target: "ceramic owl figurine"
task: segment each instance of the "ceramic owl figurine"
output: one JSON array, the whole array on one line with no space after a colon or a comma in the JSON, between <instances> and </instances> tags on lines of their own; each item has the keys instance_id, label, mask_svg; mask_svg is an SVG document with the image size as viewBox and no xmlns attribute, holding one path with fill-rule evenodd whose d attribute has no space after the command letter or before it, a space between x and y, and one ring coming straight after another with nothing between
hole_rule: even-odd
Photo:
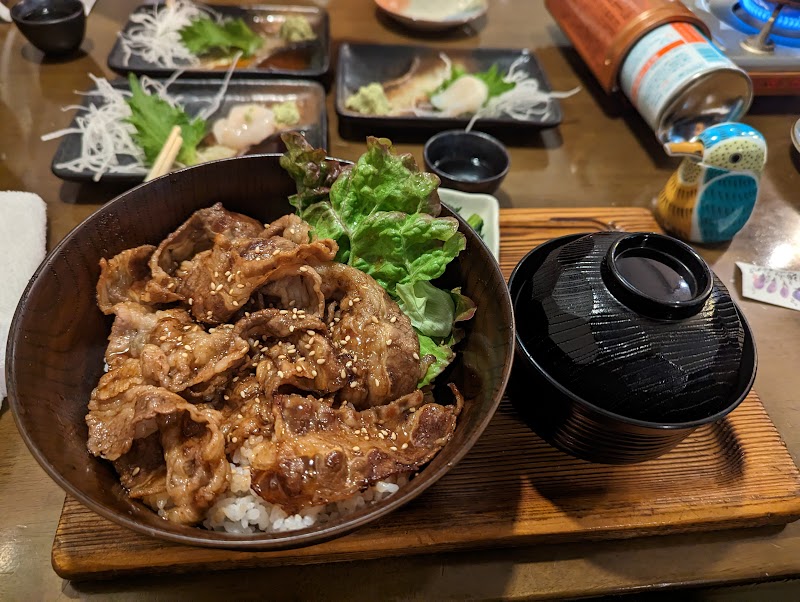
<instances>
[{"instance_id":1,"label":"ceramic owl figurine","mask_svg":"<svg viewBox=\"0 0 800 602\"><path fill-rule=\"evenodd\" d=\"M664 229L676 236L695 243L712 243L730 240L744 225L751 215L757 197L760 177L766 161L767 149L763 135L748 125L737 123L723 123L709 127L688 142L669 143L665 145L666 151L672 156L685 156L679 168L670 178L657 199L656 216Z\"/></svg>"}]
</instances>

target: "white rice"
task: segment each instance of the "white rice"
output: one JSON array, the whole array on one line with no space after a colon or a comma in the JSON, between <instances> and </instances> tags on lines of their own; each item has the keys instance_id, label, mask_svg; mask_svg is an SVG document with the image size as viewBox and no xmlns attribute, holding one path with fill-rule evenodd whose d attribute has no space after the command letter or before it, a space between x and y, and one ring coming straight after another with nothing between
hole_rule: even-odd
<instances>
[{"instance_id":1,"label":"white rice","mask_svg":"<svg viewBox=\"0 0 800 602\"><path fill-rule=\"evenodd\" d=\"M364 491L338 502L307 508L291 516L278 505L265 501L251 490L249 462L251 451L250 445L244 445L234 456L234 461L242 464L231 463L231 477L230 490L211 507L203 524L207 529L237 534L244 534L260 532L272 533L292 531L330 522L354 512L370 503L377 502L396 493L408 480L405 476L378 482ZM262 439L258 437L247 443L256 444Z\"/></svg>"}]
</instances>

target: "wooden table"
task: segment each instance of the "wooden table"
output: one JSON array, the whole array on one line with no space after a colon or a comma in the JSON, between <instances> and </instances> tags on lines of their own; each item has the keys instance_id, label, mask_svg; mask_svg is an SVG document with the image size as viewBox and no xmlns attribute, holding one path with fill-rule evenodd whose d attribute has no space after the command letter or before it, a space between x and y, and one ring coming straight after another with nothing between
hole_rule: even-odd
<instances>
[{"instance_id":1,"label":"wooden table","mask_svg":"<svg viewBox=\"0 0 800 602\"><path fill-rule=\"evenodd\" d=\"M51 571L48 557L64 494L42 471L23 445L7 409L0 416L0 599L54 599L62 596L128 600L150 598L230 599L261 592L268 597L348 599L357 593L360 598L532 598L602 594L664 585L732 583L795 576L800 573L800 523L778 530L754 530L605 543L580 544L346 564L85 584L66 584ZM511 149L512 169L498 196L505 207L648 205L677 164L662 153L649 129L629 106L604 96L539 1L492 0L488 21L473 35L455 34L445 38L415 38L377 15L370 0L332 0L329 4L333 39L393 43L429 43L454 47L492 46L527 47L535 50L556 90L582 86L580 94L563 101L564 121L560 127L532 137L526 146ZM41 143L40 135L64 127L69 119L59 108L77 101L73 91L89 87L88 73L111 76L104 63L119 28L137 1L98 2L90 17L83 56L65 61L46 61L10 24L0 24L0 189L32 190L48 201L50 246L60 240L72 227L119 191L107 186L63 183L50 173L49 164L58 142ZM762 194L751 221L729 246L701 252L737 297L741 281L733 262L746 261L772 267L800 269L800 162L788 136L799 99L763 99L757 100L747 120L767 136L770 158L762 183ZM760 363L756 387L796 461L800 460L800 314L787 309L739 300L757 338ZM340 139L331 97L328 104L331 123L330 154L355 160L364 144ZM422 145L399 146L420 158Z\"/></svg>"}]
</instances>

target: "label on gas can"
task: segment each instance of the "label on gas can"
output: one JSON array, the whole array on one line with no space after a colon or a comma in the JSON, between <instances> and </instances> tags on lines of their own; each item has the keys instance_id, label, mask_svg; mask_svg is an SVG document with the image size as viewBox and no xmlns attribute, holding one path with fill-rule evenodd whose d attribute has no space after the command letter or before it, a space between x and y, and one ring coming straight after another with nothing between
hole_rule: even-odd
<instances>
[{"instance_id":1,"label":"label on gas can","mask_svg":"<svg viewBox=\"0 0 800 602\"><path fill-rule=\"evenodd\" d=\"M656 131L663 112L687 84L700 74L719 69L738 69L735 65L694 26L687 23L671 23L657 28L647 34L636 43L624 60L620 75L620 84L622 89L651 127Z\"/></svg>"}]
</instances>

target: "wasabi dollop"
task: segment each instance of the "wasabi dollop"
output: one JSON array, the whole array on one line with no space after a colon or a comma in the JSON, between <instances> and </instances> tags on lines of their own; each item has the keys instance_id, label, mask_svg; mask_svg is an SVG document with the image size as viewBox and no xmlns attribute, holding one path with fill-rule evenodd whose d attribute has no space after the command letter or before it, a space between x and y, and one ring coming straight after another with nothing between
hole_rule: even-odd
<instances>
[{"instance_id":1,"label":"wasabi dollop","mask_svg":"<svg viewBox=\"0 0 800 602\"><path fill-rule=\"evenodd\" d=\"M290 100L274 105L271 107L274 114L276 123L282 125L292 126L298 124L300 121L300 116L299 109L296 102Z\"/></svg>"},{"instance_id":2,"label":"wasabi dollop","mask_svg":"<svg viewBox=\"0 0 800 602\"><path fill-rule=\"evenodd\" d=\"M362 87L356 93L347 98L345 105L349 109L367 115L387 115L391 110L391 106L380 83L374 82Z\"/></svg>"},{"instance_id":3,"label":"wasabi dollop","mask_svg":"<svg viewBox=\"0 0 800 602\"><path fill-rule=\"evenodd\" d=\"M280 37L287 42L300 42L314 40L317 36L313 31L308 20L301 16L287 16L280 29Z\"/></svg>"}]
</instances>

